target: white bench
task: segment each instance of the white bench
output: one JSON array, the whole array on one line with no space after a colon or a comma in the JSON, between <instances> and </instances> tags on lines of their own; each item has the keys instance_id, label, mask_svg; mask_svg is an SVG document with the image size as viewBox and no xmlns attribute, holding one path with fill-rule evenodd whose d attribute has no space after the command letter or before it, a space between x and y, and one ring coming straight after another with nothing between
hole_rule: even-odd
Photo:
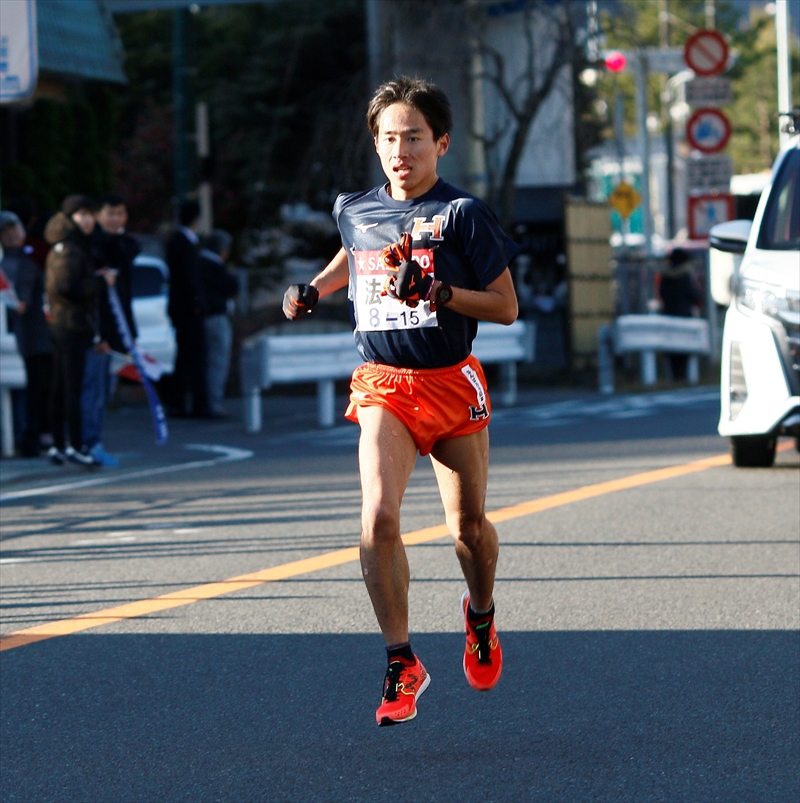
<instances>
[{"instance_id":1,"label":"white bench","mask_svg":"<svg viewBox=\"0 0 800 803\"><path fill-rule=\"evenodd\" d=\"M240 372L246 430L252 433L261 431L262 424L261 391L277 384L316 382L318 422L321 428L333 427L335 418L335 380L348 378L363 361L358 353L351 331L341 333L296 335L257 334L244 342L240 358ZM478 334L473 345L473 353L483 364L500 363L502 385L498 399L501 405L510 406L517 401L516 361L532 361L535 350L535 326L519 320L510 326L480 322Z\"/></svg>"},{"instance_id":2,"label":"white bench","mask_svg":"<svg viewBox=\"0 0 800 803\"><path fill-rule=\"evenodd\" d=\"M644 386L653 386L657 379L656 352L681 353L688 354L687 378L690 383L697 384L699 380L699 367L698 356L711 354L710 329L708 320L699 318L685 318L654 314L644 315L624 315L617 318L613 326L602 326L598 332L598 359L600 392L609 394L614 392L614 355L636 352L641 353L641 381Z\"/></svg>"},{"instance_id":3,"label":"white bench","mask_svg":"<svg viewBox=\"0 0 800 803\"><path fill-rule=\"evenodd\" d=\"M0 423L2 454L6 458L14 455L14 435L11 390L25 388L27 384L27 377L23 359L18 351L16 337L10 333L2 332L0 336Z\"/></svg>"}]
</instances>

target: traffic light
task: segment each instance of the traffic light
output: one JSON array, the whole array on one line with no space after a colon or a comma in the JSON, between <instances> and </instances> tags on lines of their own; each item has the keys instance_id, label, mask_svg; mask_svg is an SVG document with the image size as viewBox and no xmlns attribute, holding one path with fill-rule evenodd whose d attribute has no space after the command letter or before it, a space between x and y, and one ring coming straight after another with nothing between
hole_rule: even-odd
<instances>
[{"instance_id":1,"label":"traffic light","mask_svg":"<svg viewBox=\"0 0 800 803\"><path fill-rule=\"evenodd\" d=\"M622 71L626 68L627 59L624 53L620 51L611 51L606 54L604 58L605 68L611 72L617 73Z\"/></svg>"}]
</instances>

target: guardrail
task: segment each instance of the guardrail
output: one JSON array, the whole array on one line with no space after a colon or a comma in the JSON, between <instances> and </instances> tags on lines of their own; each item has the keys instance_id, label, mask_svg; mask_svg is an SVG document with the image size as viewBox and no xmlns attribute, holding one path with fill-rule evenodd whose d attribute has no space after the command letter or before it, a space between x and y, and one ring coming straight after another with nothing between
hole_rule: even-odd
<instances>
[{"instance_id":1,"label":"guardrail","mask_svg":"<svg viewBox=\"0 0 800 803\"><path fill-rule=\"evenodd\" d=\"M328 334L290 335L261 333L248 338L243 345L240 358L240 371L245 427L249 433L259 432L262 427L261 392L276 384L316 382L318 422L321 428L333 427L335 417L335 380L349 378L356 367L363 362L356 348L352 332ZM473 353L484 364L496 363L501 365L501 386L497 401L503 406L511 406L516 402L517 394L516 362L532 361L535 353L535 325L519 320L510 326L480 322L478 334L473 344Z\"/></svg>"},{"instance_id":2,"label":"guardrail","mask_svg":"<svg viewBox=\"0 0 800 803\"><path fill-rule=\"evenodd\" d=\"M599 386L602 393L610 394L614 392L614 355L636 352L641 353L641 381L644 386L653 386L657 379L657 365L656 354L660 352L688 354L687 378L690 383L697 384L699 380L699 355L711 355L710 327L707 320L698 318L685 318L654 314L646 315L624 315L617 318L614 324L601 327L598 333L598 360Z\"/></svg>"},{"instance_id":3,"label":"guardrail","mask_svg":"<svg viewBox=\"0 0 800 803\"><path fill-rule=\"evenodd\" d=\"M12 407L11 390L25 388L27 384L27 378L24 362L18 351L16 337L10 333L1 333L0 338L0 426L2 453L4 457L11 457L14 453L14 433Z\"/></svg>"}]
</instances>

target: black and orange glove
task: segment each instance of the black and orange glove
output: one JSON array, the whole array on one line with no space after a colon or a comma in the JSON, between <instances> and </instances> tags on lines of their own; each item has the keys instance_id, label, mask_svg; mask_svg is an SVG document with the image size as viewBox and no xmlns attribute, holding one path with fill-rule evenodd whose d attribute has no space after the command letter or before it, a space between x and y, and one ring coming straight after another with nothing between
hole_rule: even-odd
<instances>
[{"instance_id":1,"label":"black and orange glove","mask_svg":"<svg viewBox=\"0 0 800 803\"><path fill-rule=\"evenodd\" d=\"M386 277L383 294L401 300L411 307L416 307L421 300L427 300L433 284L433 277L423 271L419 263L412 259L412 244L411 235L407 232L403 232L399 243L393 243L383 249L381 256L381 262L390 272Z\"/></svg>"},{"instance_id":2,"label":"black and orange glove","mask_svg":"<svg viewBox=\"0 0 800 803\"><path fill-rule=\"evenodd\" d=\"M304 284L297 284L289 287L285 292L283 299L282 309L287 319L296 320L304 314L310 313L317 302L319 298L319 292L315 286Z\"/></svg>"}]
</instances>

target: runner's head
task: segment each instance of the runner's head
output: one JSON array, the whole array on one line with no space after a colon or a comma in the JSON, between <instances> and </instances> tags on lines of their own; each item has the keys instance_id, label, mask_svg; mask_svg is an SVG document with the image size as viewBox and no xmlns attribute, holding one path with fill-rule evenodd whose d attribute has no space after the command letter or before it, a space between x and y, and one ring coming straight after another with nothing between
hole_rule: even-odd
<instances>
[{"instance_id":1,"label":"runner's head","mask_svg":"<svg viewBox=\"0 0 800 803\"><path fill-rule=\"evenodd\" d=\"M389 180L391 195L399 200L419 197L433 187L438 179L436 170L438 159L445 154L449 146L452 115L446 95L434 85L421 79L402 77L381 85L370 102L367 119L384 172Z\"/></svg>"},{"instance_id":2,"label":"runner's head","mask_svg":"<svg viewBox=\"0 0 800 803\"><path fill-rule=\"evenodd\" d=\"M377 137L379 132L379 122L382 112L391 105L401 103L416 109L422 114L431 130L435 141L441 139L445 134L449 135L453 125L450 103L445 93L432 83L422 79L403 76L394 80L382 84L376 91L370 103L367 114L367 122L373 137Z\"/></svg>"}]
</instances>

